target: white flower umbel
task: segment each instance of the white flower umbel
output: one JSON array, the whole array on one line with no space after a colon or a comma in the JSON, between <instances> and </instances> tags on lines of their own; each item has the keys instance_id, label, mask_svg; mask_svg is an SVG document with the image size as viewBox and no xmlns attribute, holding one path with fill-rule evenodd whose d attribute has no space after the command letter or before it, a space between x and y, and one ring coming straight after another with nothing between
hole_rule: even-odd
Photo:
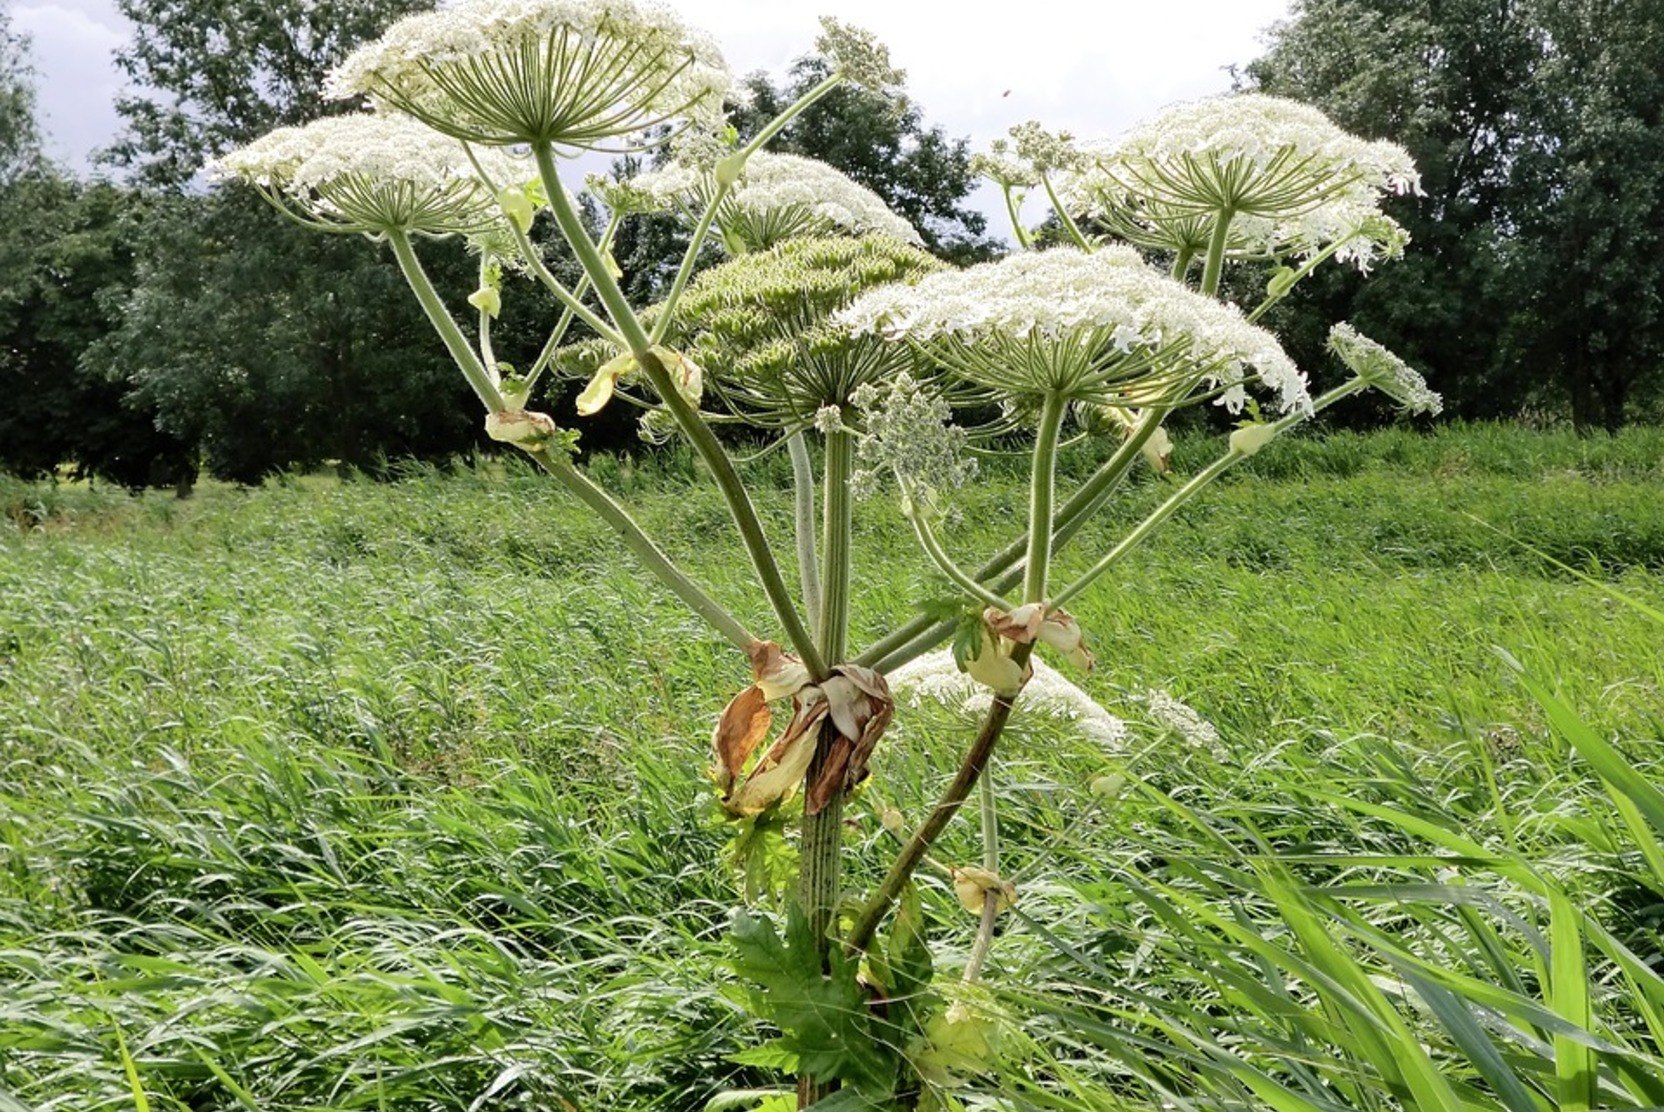
<instances>
[{"instance_id":1,"label":"white flower umbel","mask_svg":"<svg viewBox=\"0 0 1664 1112\"><path fill-rule=\"evenodd\" d=\"M625 0L464 0L456 6L401 19L377 40L356 50L331 75L326 90L337 99L364 95L406 111L448 135L489 145L528 143L585 149L628 149L626 138L667 123L674 133L691 124L711 131L721 126L723 99L733 81L715 44L664 7Z\"/></svg>"},{"instance_id":2,"label":"white flower umbel","mask_svg":"<svg viewBox=\"0 0 1664 1112\"><path fill-rule=\"evenodd\" d=\"M1442 397L1428 387L1423 377L1385 347L1363 335L1349 324L1343 322L1332 326L1327 345L1358 378L1391 397L1405 412L1435 416L1442 412Z\"/></svg>"},{"instance_id":3,"label":"white flower umbel","mask_svg":"<svg viewBox=\"0 0 1664 1112\"><path fill-rule=\"evenodd\" d=\"M1292 215L1341 195L1405 193L1419 188L1419 177L1407 152L1395 143L1366 141L1337 127L1320 110L1291 100L1255 94L1239 94L1175 105L1128 133L1103 163L1104 169L1125 176L1123 182L1131 191L1194 210L1251 213L1275 218Z\"/></svg>"},{"instance_id":4,"label":"white flower umbel","mask_svg":"<svg viewBox=\"0 0 1664 1112\"><path fill-rule=\"evenodd\" d=\"M1217 753L1223 750L1222 740L1215 726L1193 708L1164 690L1154 689L1146 692L1144 700L1151 719L1177 734L1191 746Z\"/></svg>"},{"instance_id":5,"label":"white flower umbel","mask_svg":"<svg viewBox=\"0 0 1664 1112\"><path fill-rule=\"evenodd\" d=\"M1280 98L1244 93L1173 106L1127 134L1118 144L1090 153L1084 165L1061 181L1058 193L1065 210L1076 217L1100 221L1121 237L1146 248L1175 251L1185 258L1206 250L1215 229L1223 229L1222 258L1312 257L1333 246L1338 257L1365 269L1375 259L1396 256L1407 241L1402 229L1378 212L1383 195L1418 190L1419 178L1407 151L1392 143L1366 141L1335 126L1316 108Z\"/></svg>"},{"instance_id":6,"label":"white flower umbel","mask_svg":"<svg viewBox=\"0 0 1664 1112\"><path fill-rule=\"evenodd\" d=\"M1049 395L1100 405L1169 407L1212 396L1236 411L1246 401L1245 387L1257 381L1274 392L1283 410L1310 407L1304 378L1269 332L1247 322L1239 311L1154 272L1131 248L1109 247L1090 254L1069 248L1024 253L964 270L928 275L913 286L887 286L864 295L837 316L853 334L873 333L915 343L952 372L985 389L1020 400Z\"/></svg>"},{"instance_id":7,"label":"white flower umbel","mask_svg":"<svg viewBox=\"0 0 1664 1112\"><path fill-rule=\"evenodd\" d=\"M481 181L462 144L402 115L362 113L316 120L304 126L280 128L218 160L210 169L216 177L240 179L261 189L272 202L326 230L375 234L393 231L430 235L487 233L503 222L497 202ZM501 183L530 181L536 177L536 166L501 151L479 151L486 172Z\"/></svg>"},{"instance_id":8,"label":"white flower umbel","mask_svg":"<svg viewBox=\"0 0 1664 1112\"><path fill-rule=\"evenodd\" d=\"M757 152L747 159L741 176L719 206L714 220L731 252L763 250L788 238L834 234L882 234L916 246L923 242L913 226L892 211L878 195L822 161L798 156ZM694 222L713 196L716 184L713 173L677 163L630 179L618 196L650 197L661 210L676 210Z\"/></svg>"},{"instance_id":9,"label":"white flower umbel","mask_svg":"<svg viewBox=\"0 0 1664 1112\"><path fill-rule=\"evenodd\" d=\"M1124 746L1128 736L1127 724L1110 713L1090 695L1041 660L1032 660L1033 674L1023 690L1021 709L1073 723L1085 737L1117 752ZM893 694L907 697L911 705L920 707L927 699L955 712L984 714L992 701L992 691L960 670L950 650L945 649L926 654L886 675Z\"/></svg>"}]
</instances>

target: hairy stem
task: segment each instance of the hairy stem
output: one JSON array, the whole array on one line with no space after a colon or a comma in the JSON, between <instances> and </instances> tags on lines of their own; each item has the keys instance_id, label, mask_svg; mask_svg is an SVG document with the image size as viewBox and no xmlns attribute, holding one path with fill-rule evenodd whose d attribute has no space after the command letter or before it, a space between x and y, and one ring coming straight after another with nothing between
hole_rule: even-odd
<instances>
[{"instance_id":1,"label":"hairy stem","mask_svg":"<svg viewBox=\"0 0 1664 1112\"><path fill-rule=\"evenodd\" d=\"M1230 225L1235 213L1229 209L1217 212L1204 265L1204 269L1200 291L1209 296L1217 296L1220 281Z\"/></svg>"},{"instance_id":2,"label":"hairy stem","mask_svg":"<svg viewBox=\"0 0 1664 1112\"><path fill-rule=\"evenodd\" d=\"M803 433L791 434L787 441L788 454L792 464L794 483L794 514L797 552L804 606L811 629L818 639L823 609L816 539L816 492L812 462Z\"/></svg>"},{"instance_id":3,"label":"hairy stem","mask_svg":"<svg viewBox=\"0 0 1664 1112\"><path fill-rule=\"evenodd\" d=\"M1183 247L1176 252L1170 276L1177 281L1185 283L1194 258L1194 250L1188 247Z\"/></svg>"},{"instance_id":4,"label":"hairy stem","mask_svg":"<svg viewBox=\"0 0 1664 1112\"><path fill-rule=\"evenodd\" d=\"M1068 401L1061 393L1049 393L1043 400L1033 455L1029 510L1029 535L1025 569L1024 602L1044 602L1053 542L1053 506L1055 498L1055 468L1059 436Z\"/></svg>"},{"instance_id":5,"label":"hairy stem","mask_svg":"<svg viewBox=\"0 0 1664 1112\"><path fill-rule=\"evenodd\" d=\"M849 485L853 465L854 437L850 432L836 430L826 433L824 468L821 589L822 597L817 642L822 658L830 663L841 662L846 652L852 570L852 500ZM841 863L844 792L835 791L821 810L811 815L806 808L802 823L800 845L799 898L816 942L823 968L827 966L835 914L842 887ZM821 777L839 734L829 716L821 726L816 752L806 776L804 792ZM799 1077L799 1107L808 1107L831 1091L806 1074Z\"/></svg>"}]
</instances>

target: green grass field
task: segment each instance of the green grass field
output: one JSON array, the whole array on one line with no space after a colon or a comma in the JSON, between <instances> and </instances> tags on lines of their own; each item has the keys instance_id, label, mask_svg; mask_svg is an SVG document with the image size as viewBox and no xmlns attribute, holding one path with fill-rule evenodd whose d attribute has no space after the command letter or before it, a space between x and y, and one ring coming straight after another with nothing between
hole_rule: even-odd
<instances>
[{"instance_id":1,"label":"green grass field","mask_svg":"<svg viewBox=\"0 0 1664 1112\"><path fill-rule=\"evenodd\" d=\"M743 658L678 611L599 525L517 461L384 483L298 478L251 490L212 486L190 501L0 482L0 1110L699 1108L721 1091L774 1085L775 1074L730 1060L757 1040L723 970L726 924L737 897L704 771L713 716L749 676ZM977 1000L1000 1034L942 1078L948 1098L976 1108L1589 1108L1664 1105L1664 797L1655 788L1664 759L1664 601L1664 431L1595 439L1479 426L1281 443L1203 498L1075 609L1100 663L1081 684L1131 728L1124 746L1105 747L1065 720L1023 718L995 767L1007 859L1022 888ZM770 629L718 500L681 456L648 464L601 460L591 470L756 630ZM888 860L875 799L913 816L934 796L971 722L956 710L903 704L869 793L852 807L859 882ZM888 504L858 519L857 647L942 592ZM966 501L955 554L970 565L1008 540L1024 494L996 463ZM954 976L976 926L938 875L921 880L939 971ZM755 464L765 520L784 548L791 507L782 460ZM1179 697L1218 729L1218 745L1188 743L1152 709L1152 690ZM936 854L949 864L977 858L976 822L960 819ZM1128 519L1162 494L1144 475L1114 513ZM1063 553L1075 568L1112 532L1107 523ZM1180 441L1180 471L1206 463L1208 445ZM1083 474L1097 448L1070 449L1069 473Z\"/></svg>"}]
</instances>

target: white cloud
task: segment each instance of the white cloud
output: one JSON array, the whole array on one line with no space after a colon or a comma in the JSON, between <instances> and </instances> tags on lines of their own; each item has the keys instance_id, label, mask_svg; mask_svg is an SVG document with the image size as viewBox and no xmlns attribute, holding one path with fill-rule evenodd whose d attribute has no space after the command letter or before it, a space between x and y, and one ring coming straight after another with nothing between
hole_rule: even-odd
<instances>
[{"instance_id":1,"label":"white cloud","mask_svg":"<svg viewBox=\"0 0 1664 1112\"><path fill-rule=\"evenodd\" d=\"M13 28L32 39L31 58L35 68L41 131L46 135L48 154L76 168L84 167L91 151L109 143L120 127L112 102L124 82L111 61L112 52L128 39L123 19L106 3L69 3L22 4L12 9Z\"/></svg>"}]
</instances>

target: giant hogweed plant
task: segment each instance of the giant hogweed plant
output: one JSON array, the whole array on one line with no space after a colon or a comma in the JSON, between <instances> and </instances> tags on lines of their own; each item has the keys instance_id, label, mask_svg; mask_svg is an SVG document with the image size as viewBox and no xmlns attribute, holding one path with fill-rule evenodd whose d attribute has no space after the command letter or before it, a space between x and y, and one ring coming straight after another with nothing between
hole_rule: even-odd
<instances>
[{"instance_id":1,"label":"giant hogweed plant","mask_svg":"<svg viewBox=\"0 0 1664 1112\"><path fill-rule=\"evenodd\" d=\"M742 1060L797 1073L797 1091L755 1095L767 1107L956 1107L955 1078L990 1070L995 1021L972 993L1001 914L1018 896L999 870L989 765L1041 651L1086 671L1094 656L1067 603L1105 579L1141 540L1230 468L1343 398L1374 387L1413 411L1436 411L1438 400L1403 362L1343 324L1330 343L1351 377L1317 396L1258 318L1329 258L1364 266L1402 251L1406 237L1378 208L1383 194L1416 188L1415 173L1402 149L1345 135L1312 108L1243 95L1176 107L1114 144L1089 144L1023 124L976 163L1007 195L1019 250L1001 261L953 271L918 248L919 235L869 191L823 164L762 149L795 114L845 82L885 91L902 78L870 35L826 19L819 47L833 62L829 75L742 147L722 119L733 82L714 44L664 9L621 0L467 0L446 10L409 17L348 58L332 77L332 93L371 109L275 132L220 160L219 173L249 182L291 219L324 232L363 235L386 245L482 407L487 434L518 449L611 526L640 563L742 655L752 678L719 714L712 741L714 794L734 830L750 910L735 915L734 964L753 1010L779 1033ZM621 501L573 465L574 424L528 406L551 367L582 368L578 418L615 403L640 407L644 436L686 440L721 492L775 628L753 631L662 548ZM950 641L956 663L993 695L940 796L915 823L884 807L884 825L900 847L874 891L845 888L844 816L896 711L885 674ZM850 644L850 613L860 594L851 531L858 500L892 483L919 544L954 594L868 644ZM1054 554L1079 536L1140 458L1168 471L1164 423L1179 408L1212 402L1244 416L1218 456L1070 580L1054 575ZM1029 436L1030 498L1009 546L971 567L943 527L981 438ZM650 210L681 213L693 230L686 254L658 305L630 305L608 248L621 221ZM730 422L761 433L790 452L796 484L794 562L767 533L718 426ZM944 869L979 927L958 984L937 980L913 875L921 863ZM563 310L539 357L522 371L496 359L490 333L514 274L542 288ZM594 236L567 184L570 157L585 150L661 153L660 168L632 180L588 182L610 219ZM465 236L481 261L466 332L422 269L419 242ZM977 864L940 866L929 851L980 782L984 854ZM1106 461L1073 491L1058 490L1058 446L1075 434L1118 438ZM1223 269L1248 259L1275 266L1264 301L1247 313L1218 298ZM1016 218L1024 192L1043 191L1070 242L1046 251ZM563 284L532 241L537 221L551 221L581 265L581 281ZM695 278L695 259L714 236L731 258ZM966 428L952 419L968 411L993 416Z\"/></svg>"}]
</instances>

